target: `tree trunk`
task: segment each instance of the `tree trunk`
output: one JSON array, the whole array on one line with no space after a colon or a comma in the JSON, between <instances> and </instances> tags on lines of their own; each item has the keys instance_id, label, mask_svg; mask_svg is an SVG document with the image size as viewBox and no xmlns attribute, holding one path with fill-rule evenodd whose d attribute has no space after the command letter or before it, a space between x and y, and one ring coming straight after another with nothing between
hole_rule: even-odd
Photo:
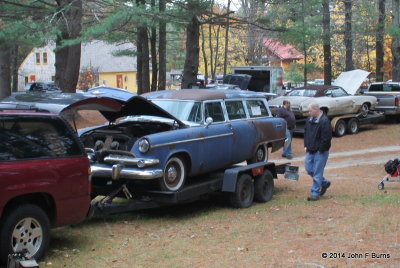
<instances>
[{"instance_id":1,"label":"tree trunk","mask_svg":"<svg viewBox=\"0 0 400 268\"><path fill-rule=\"evenodd\" d=\"M203 25L200 26L201 32L201 46L203 58L204 63L205 75L204 73L205 79L208 79L208 60L205 47L205 38L204 29ZM210 46L210 53L212 53L212 49ZM209 39L211 39L211 35L210 34ZM212 65L212 60L211 63ZM211 67L212 69L212 66Z\"/></svg>"},{"instance_id":2,"label":"tree trunk","mask_svg":"<svg viewBox=\"0 0 400 268\"><path fill-rule=\"evenodd\" d=\"M323 0L322 6L323 8L323 42L324 64L324 84L326 85L331 85L332 75L331 52L331 40L330 23L330 19L329 4L330 0Z\"/></svg>"},{"instance_id":3,"label":"tree trunk","mask_svg":"<svg viewBox=\"0 0 400 268\"><path fill-rule=\"evenodd\" d=\"M150 91L150 77L149 48L149 39L146 26L142 26L140 30L142 41L142 56L141 54L142 62L142 88L143 92L141 93L145 93Z\"/></svg>"},{"instance_id":4,"label":"tree trunk","mask_svg":"<svg viewBox=\"0 0 400 268\"><path fill-rule=\"evenodd\" d=\"M55 55L56 63L55 61L56 71L56 85L64 92L68 92L75 93L79 76L81 52L81 42L74 45L62 46L64 40L72 40L78 38L81 32L82 14L82 0L56 0L60 11L58 15L60 34L56 40L56 50Z\"/></svg>"},{"instance_id":5,"label":"tree trunk","mask_svg":"<svg viewBox=\"0 0 400 268\"><path fill-rule=\"evenodd\" d=\"M230 24L229 23L230 21L229 16L231 0L228 0L227 11L227 15L228 13L226 24L225 38L225 42L224 59L224 64L223 75L225 76L227 72L227 65L228 59L227 61L228 53L229 35L229 28Z\"/></svg>"},{"instance_id":6,"label":"tree trunk","mask_svg":"<svg viewBox=\"0 0 400 268\"><path fill-rule=\"evenodd\" d=\"M396 81L396 82L400 81L400 36L395 34L392 38L392 52L393 58L392 77L392 81ZM399 29L400 25L400 0L392 0L392 14L393 12L392 27L395 29Z\"/></svg>"},{"instance_id":7,"label":"tree trunk","mask_svg":"<svg viewBox=\"0 0 400 268\"><path fill-rule=\"evenodd\" d=\"M143 77L142 72L143 74L142 67L142 44L141 35L139 34L140 30L139 32L138 30L136 43L137 49L137 71L136 76L137 90L137 94L139 94L139 95L143 93L143 88L142 83Z\"/></svg>"},{"instance_id":8,"label":"tree trunk","mask_svg":"<svg viewBox=\"0 0 400 268\"><path fill-rule=\"evenodd\" d=\"M157 42L157 32L156 27L153 26L151 29L151 36L150 40L151 46L151 50L152 74L151 91L156 91L157 89L157 77L158 73L157 52L156 46ZM153 0L152 1L152 5L154 8L155 4L155 1Z\"/></svg>"},{"instance_id":9,"label":"tree trunk","mask_svg":"<svg viewBox=\"0 0 400 268\"><path fill-rule=\"evenodd\" d=\"M11 56L11 61L10 59L11 64L11 68L12 86L12 92L17 92L18 90L18 53L19 49L17 45L14 45L12 49Z\"/></svg>"},{"instance_id":10,"label":"tree trunk","mask_svg":"<svg viewBox=\"0 0 400 268\"><path fill-rule=\"evenodd\" d=\"M162 90L166 89L166 36L166 24L164 20L161 20L159 24L159 73L158 90ZM159 9L161 14L165 11L166 7L166 1L164 0L159 0Z\"/></svg>"},{"instance_id":11,"label":"tree trunk","mask_svg":"<svg viewBox=\"0 0 400 268\"><path fill-rule=\"evenodd\" d=\"M11 95L11 79L10 64L11 54L9 50L4 50L0 51L0 100Z\"/></svg>"},{"instance_id":12,"label":"tree trunk","mask_svg":"<svg viewBox=\"0 0 400 268\"><path fill-rule=\"evenodd\" d=\"M186 56L184 66L182 81L181 88L190 88L196 84L196 80L198 72L199 60L199 28L200 24L196 16L193 16L191 22L187 25L186 30Z\"/></svg>"},{"instance_id":13,"label":"tree trunk","mask_svg":"<svg viewBox=\"0 0 400 268\"><path fill-rule=\"evenodd\" d=\"M353 54L353 50L352 29L352 0L344 0L345 10L345 25L344 40L346 51L345 68L346 72L354 69Z\"/></svg>"},{"instance_id":14,"label":"tree trunk","mask_svg":"<svg viewBox=\"0 0 400 268\"><path fill-rule=\"evenodd\" d=\"M384 63L384 43L385 15L385 4L386 0L379 0L378 3L378 12L379 12L377 29L376 36L376 81L383 81L383 74L382 70Z\"/></svg>"},{"instance_id":15,"label":"tree trunk","mask_svg":"<svg viewBox=\"0 0 400 268\"><path fill-rule=\"evenodd\" d=\"M214 79L215 81L217 67L218 65L220 52L219 54L220 37L219 39L220 35L221 26L219 25L215 27L217 27L217 31L215 35L216 36L215 47L214 59L210 59L215 62L214 63L213 65L214 67L211 74L213 80Z\"/></svg>"}]
</instances>

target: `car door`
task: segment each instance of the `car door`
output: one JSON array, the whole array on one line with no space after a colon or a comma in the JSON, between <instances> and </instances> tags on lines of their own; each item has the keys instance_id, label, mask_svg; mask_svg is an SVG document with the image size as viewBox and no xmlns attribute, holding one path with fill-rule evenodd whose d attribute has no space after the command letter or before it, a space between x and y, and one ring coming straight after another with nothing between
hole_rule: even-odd
<instances>
[{"instance_id":1,"label":"car door","mask_svg":"<svg viewBox=\"0 0 400 268\"><path fill-rule=\"evenodd\" d=\"M233 132L232 157L232 163L237 163L241 162L250 158L253 152L254 147L255 135L254 125L253 125L252 121L248 120L244 104L242 100L226 100L225 105L230 125Z\"/></svg>"},{"instance_id":2,"label":"car door","mask_svg":"<svg viewBox=\"0 0 400 268\"><path fill-rule=\"evenodd\" d=\"M203 147L200 151L202 154L201 158L204 160L203 170L213 170L225 167L232 163L232 155L233 133L231 125L226 119L226 113L224 112L224 108L222 100L218 101L206 101L203 108L204 114L204 120L210 117L213 119L213 122L207 126L206 124L203 131Z\"/></svg>"},{"instance_id":3,"label":"car door","mask_svg":"<svg viewBox=\"0 0 400 268\"><path fill-rule=\"evenodd\" d=\"M353 113L355 108L354 105L354 101L351 95L350 95L342 89L340 88L330 88L332 89L328 89L325 93L326 95L331 97L329 108L329 114L332 115L344 114Z\"/></svg>"}]
</instances>

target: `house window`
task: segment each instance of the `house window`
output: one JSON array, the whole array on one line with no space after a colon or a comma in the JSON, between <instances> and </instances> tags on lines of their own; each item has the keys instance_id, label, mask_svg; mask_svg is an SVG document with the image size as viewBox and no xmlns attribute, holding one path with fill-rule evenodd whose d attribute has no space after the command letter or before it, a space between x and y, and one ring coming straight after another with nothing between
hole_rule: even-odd
<instances>
[{"instance_id":1,"label":"house window","mask_svg":"<svg viewBox=\"0 0 400 268\"><path fill-rule=\"evenodd\" d=\"M43 52L42 57L43 55L43 64L47 64L48 63L47 52Z\"/></svg>"},{"instance_id":2,"label":"house window","mask_svg":"<svg viewBox=\"0 0 400 268\"><path fill-rule=\"evenodd\" d=\"M36 55L36 64L40 64L41 63L40 58L40 53L39 53L34 54Z\"/></svg>"}]
</instances>

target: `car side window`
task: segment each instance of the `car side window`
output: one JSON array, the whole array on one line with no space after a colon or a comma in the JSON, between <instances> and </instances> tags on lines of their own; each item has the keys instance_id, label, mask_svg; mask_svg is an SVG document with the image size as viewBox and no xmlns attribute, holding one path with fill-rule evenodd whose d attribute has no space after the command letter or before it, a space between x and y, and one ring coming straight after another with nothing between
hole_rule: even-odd
<instances>
[{"instance_id":1,"label":"car side window","mask_svg":"<svg viewBox=\"0 0 400 268\"><path fill-rule=\"evenodd\" d=\"M246 118L246 115L243 103L242 101L226 101L225 104L227 111L229 120L233 120Z\"/></svg>"},{"instance_id":2,"label":"car side window","mask_svg":"<svg viewBox=\"0 0 400 268\"><path fill-rule=\"evenodd\" d=\"M4 120L0 119L0 161L40 158L51 158L82 155L82 151L70 132L62 122L58 120L24 118L22 119Z\"/></svg>"},{"instance_id":3,"label":"car side window","mask_svg":"<svg viewBox=\"0 0 400 268\"><path fill-rule=\"evenodd\" d=\"M268 113L268 112L267 108L262 100L246 100L248 112L250 116L251 117L253 118L258 117L262 117L270 115Z\"/></svg>"},{"instance_id":4,"label":"car side window","mask_svg":"<svg viewBox=\"0 0 400 268\"><path fill-rule=\"evenodd\" d=\"M209 102L205 103L205 115L204 119L211 117L213 120L213 122L221 122L225 121L225 120L222 107L221 102Z\"/></svg>"}]
</instances>

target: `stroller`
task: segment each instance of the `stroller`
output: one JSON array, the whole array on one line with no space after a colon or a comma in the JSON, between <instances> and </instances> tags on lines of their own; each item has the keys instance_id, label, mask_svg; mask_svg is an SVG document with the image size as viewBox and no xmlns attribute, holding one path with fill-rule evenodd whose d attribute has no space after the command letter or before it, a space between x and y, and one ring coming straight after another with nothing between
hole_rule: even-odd
<instances>
[{"instance_id":1,"label":"stroller","mask_svg":"<svg viewBox=\"0 0 400 268\"><path fill-rule=\"evenodd\" d=\"M387 173L387 174L381 181L378 186L379 191L380 190L384 189L384 182L400 182L400 160L396 158L397 159L391 160L389 160L384 166L385 170Z\"/></svg>"}]
</instances>

